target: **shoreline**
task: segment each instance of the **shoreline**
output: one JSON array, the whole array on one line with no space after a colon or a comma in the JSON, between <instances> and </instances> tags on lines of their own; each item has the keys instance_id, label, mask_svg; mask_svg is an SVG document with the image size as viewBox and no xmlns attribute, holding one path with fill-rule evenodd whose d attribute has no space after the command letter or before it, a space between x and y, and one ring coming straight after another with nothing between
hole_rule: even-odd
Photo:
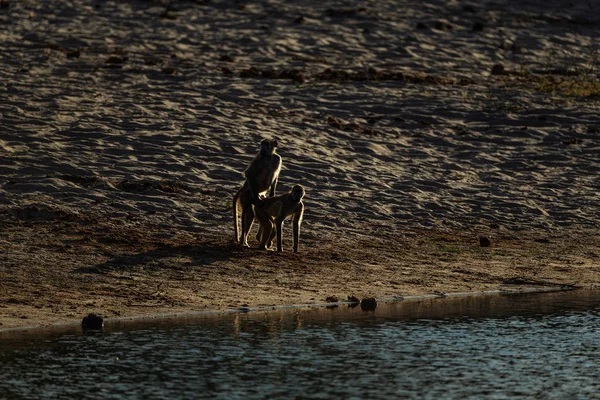
<instances>
[{"instance_id":1,"label":"shoreline","mask_svg":"<svg viewBox=\"0 0 600 400\"><path fill-rule=\"evenodd\" d=\"M226 310L211 310L196 312L188 312L133 316L128 316L104 319L104 325L123 324L150 324L154 321L160 322L172 319L201 318L207 316L216 316L233 314L237 313L241 314L274 311L290 311L302 309L325 308L335 308L341 306L353 306L360 307L360 304L347 301L337 301L339 302L281 305L277 306L230 309ZM425 300L464 297L495 296L504 295L557 293L584 290L599 290L570 287L551 287L529 288L525 287L520 289L465 292L407 296L402 298L390 298L376 299L378 303L391 303L412 302ZM65 328L81 327L81 320L56 324L23 326L10 328L0 328L0 336L4 335L5 339L20 333L36 333L33 331L58 330Z\"/></svg>"}]
</instances>

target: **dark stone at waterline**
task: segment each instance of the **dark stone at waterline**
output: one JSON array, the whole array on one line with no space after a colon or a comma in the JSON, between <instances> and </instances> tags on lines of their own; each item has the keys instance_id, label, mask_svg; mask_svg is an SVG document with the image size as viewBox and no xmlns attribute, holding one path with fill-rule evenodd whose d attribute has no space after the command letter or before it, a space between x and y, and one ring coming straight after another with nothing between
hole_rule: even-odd
<instances>
[{"instance_id":1,"label":"dark stone at waterline","mask_svg":"<svg viewBox=\"0 0 600 400\"><path fill-rule=\"evenodd\" d=\"M487 247L491 246L491 241L486 237L480 237L479 239L480 247Z\"/></svg>"},{"instance_id":2,"label":"dark stone at waterline","mask_svg":"<svg viewBox=\"0 0 600 400\"><path fill-rule=\"evenodd\" d=\"M360 300L355 296L348 296L347 301L352 304L359 304L360 302Z\"/></svg>"},{"instance_id":3,"label":"dark stone at waterline","mask_svg":"<svg viewBox=\"0 0 600 400\"><path fill-rule=\"evenodd\" d=\"M377 302L375 298L363 298L360 304L362 310L365 311L373 311L375 310L377 306Z\"/></svg>"},{"instance_id":4,"label":"dark stone at waterline","mask_svg":"<svg viewBox=\"0 0 600 400\"><path fill-rule=\"evenodd\" d=\"M84 317L83 317L81 325L84 330L92 329L93 330L100 330L102 329L104 324L103 317L99 314L98 314L91 313Z\"/></svg>"},{"instance_id":5,"label":"dark stone at waterline","mask_svg":"<svg viewBox=\"0 0 600 400\"><path fill-rule=\"evenodd\" d=\"M334 303L339 301L338 297L336 296L329 296L324 300L329 303Z\"/></svg>"}]
</instances>

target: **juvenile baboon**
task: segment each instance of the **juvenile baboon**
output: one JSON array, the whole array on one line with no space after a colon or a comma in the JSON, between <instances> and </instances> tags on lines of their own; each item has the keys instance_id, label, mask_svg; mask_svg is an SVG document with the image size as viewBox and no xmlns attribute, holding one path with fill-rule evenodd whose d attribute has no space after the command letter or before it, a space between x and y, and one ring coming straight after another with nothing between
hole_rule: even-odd
<instances>
[{"instance_id":1,"label":"juvenile baboon","mask_svg":"<svg viewBox=\"0 0 600 400\"><path fill-rule=\"evenodd\" d=\"M285 219L292 216L293 232L293 251L297 253L300 233L300 226L302 221L304 210L304 205L302 201L305 194L305 189L300 185L295 185L290 192L282 195L269 198L265 200L262 206L256 207L255 212L260 224L259 231L256 238L260 240L259 249L265 250L271 246L274 236L277 235L277 251L282 252L282 226Z\"/></svg>"},{"instance_id":2,"label":"juvenile baboon","mask_svg":"<svg viewBox=\"0 0 600 400\"><path fill-rule=\"evenodd\" d=\"M235 195L233 199L233 217L235 237L235 242L240 243L244 246L248 246L247 237L254 220L254 213L252 205L259 206L267 196L272 197L276 195L276 187L282 163L282 158L276 153L277 141L275 140L265 139L261 141L261 147L260 151L253 160L243 174L246 179L243 185ZM239 214L240 208L242 211L241 215L242 223L241 236L239 228Z\"/></svg>"}]
</instances>

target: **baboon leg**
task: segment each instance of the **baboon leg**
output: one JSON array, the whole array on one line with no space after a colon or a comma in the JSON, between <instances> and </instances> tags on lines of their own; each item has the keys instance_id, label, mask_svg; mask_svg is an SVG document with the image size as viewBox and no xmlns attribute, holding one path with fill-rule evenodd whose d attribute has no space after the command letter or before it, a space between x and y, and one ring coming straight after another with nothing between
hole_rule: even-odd
<instances>
[{"instance_id":1,"label":"baboon leg","mask_svg":"<svg viewBox=\"0 0 600 400\"><path fill-rule=\"evenodd\" d=\"M259 234L256 238L260 240L259 249L265 250L269 247L265 244L271 233L272 229L272 224L273 224L271 219L264 210L259 208L255 210L256 217L260 223Z\"/></svg>"},{"instance_id":2,"label":"baboon leg","mask_svg":"<svg viewBox=\"0 0 600 400\"><path fill-rule=\"evenodd\" d=\"M233 199L232 208L233 213L234 235L234 242L237 244L241 243L240 242L239 216L240 198L240 194L241 190L234 195Z\"/></svg>"},{"instance_id":3,"label":"baboon leg","mask_svg":"<svg viewBox=\"0 0 600 400\"><path fill-rule=\"evenodd\" d=\"M272 246L274 238L275 238L277 230L276 229L274 225L272 225L271 233L270 233L268 242L267 243L267 247L269 248Z\"/></svg>"},{"instance_id":4,"label":"baboon leg","mask_svg":"<svg viewBox=\"0 0 600 400\"><path fill-rule=\"evenodd\" d=\"M282 231L283 219L279 218L276 221L276 228L277 246L277 250L278 252L282 252Z\"/></svg>"},{"instance_id":5,"label":"baboon leg","mask_svg":"<svg viewBox=\"0 0 600 400\"><path fill-rule=\"evenodd\" d=\"M245 247L249 247L247 240L249 232L250 232L255 216L254 210L252 206L251 202L250 202L244 206L243 203L242 220L242 245Z\"/></svg>"}]
</instances>

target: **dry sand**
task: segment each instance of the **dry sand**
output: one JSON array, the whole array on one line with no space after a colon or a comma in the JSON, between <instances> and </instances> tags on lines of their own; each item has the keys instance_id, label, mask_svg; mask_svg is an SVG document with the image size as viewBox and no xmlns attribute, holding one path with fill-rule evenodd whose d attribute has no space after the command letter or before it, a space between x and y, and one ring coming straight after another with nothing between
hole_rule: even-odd
<instances>
[{"instance_id":1,"label":"dry sand","mask_svg":"<svg viewBox=\"0 0 600 400\"><path fill-rule=\"evenodd\" d=\"M418 294L558 285L593 287L600 283L600 99L599 70L600 4L582 0L544 0L512 1L283 1L191 1L11 0L0 9L0 329L77 320L88 311L110 317L299 303L320 303L329 296L390 298ZM308 188L300 254L290 253L291 227L284 227L284 254L237 248L232 243L231 198L242 183L241 173L256 152L261 137L277 137L284 162L279 188L282 193L298 182ZM479 247L480 236L490 239L491 247Z\"/></svg>"}]
</instances>

